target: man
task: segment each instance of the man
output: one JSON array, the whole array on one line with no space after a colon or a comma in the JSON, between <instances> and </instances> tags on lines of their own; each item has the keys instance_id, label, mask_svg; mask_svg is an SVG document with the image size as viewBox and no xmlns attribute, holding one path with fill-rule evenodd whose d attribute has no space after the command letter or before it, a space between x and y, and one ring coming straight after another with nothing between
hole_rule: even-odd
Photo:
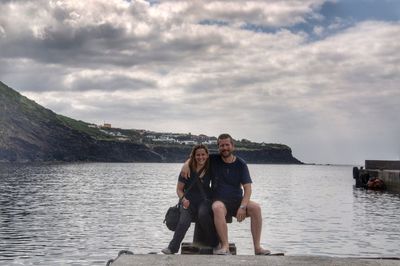
<instances>
[{"instance_id":1,"label":"man","mask_svg":"<svg viewBox=\"0 0 400 266\"><path fill-rule=\"evenodd\" d=\"M220 248L214 251L214 254L223 255L229 254L228 230L225 218L227 214L236 217L238 222L242 222L246 217L250 217L251 221L251 231L253 239L254 251L256 255L269 255L270 251L262 248L260 244L262 225L262 220L261 209L258 203L250 200L252 189L251 184L252 182L247 165L242 159L233 154L234 148L233 138L228 134L221 134L218 138L217 142L219 151L219 155L211 156L210 161L211 169L213 177L213 195L214 201L212 205L216 230L220 240Z\"/></svg>"},{"instance_id":2,"label":"man","mask_svg":"<svg viewBox=\"0 0 400 266\"><path fill-rule=\"evenodd\" d=\"M219 248L214 250L214 254L225 255L229 254L228 230L225 217L228 215L235 217L241 223L246 217L250 217L251 221L251 231L253 239L254 251L256 255L269 255L270 251L262 248L260 244L262 222L261 207L255 202L250 200L252 190L251 185L252 182L247 165L241 158L233 155L234 145L232 137L228 134L221 134L218 138L217 145L218 143L219 154L210 154L210 164L212 180L213 200L212 208L214 215L214 221L217 233L220 240ZM189 174L187 162L182 170L182 176L188 176Z\"/></svg>"}]
</instances>

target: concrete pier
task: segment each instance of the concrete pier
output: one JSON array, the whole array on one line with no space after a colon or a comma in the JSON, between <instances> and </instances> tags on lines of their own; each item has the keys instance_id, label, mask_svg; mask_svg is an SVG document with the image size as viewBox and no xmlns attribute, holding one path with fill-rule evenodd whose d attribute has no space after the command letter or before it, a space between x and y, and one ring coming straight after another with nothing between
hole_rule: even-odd
<instances>
[{"instance_id":1,"label":"concrete pier","mask_svg":"<svg viewBox=\"0 0 400 266\"><path fill-rule=\"evenodd\" d=\"M376 169L385 170L383 169L390 170L400 170L400 161L390 160L365 160L365 168L368 169Z\"/></svg>"},{"instance_id":2,"label":"concrete pier","mask_svg":"<svg viewBox=\"0 0 400 266\"><path fill-rule=\"evenodd\" d=\"M388 190L400 192L400 170L382 170L378 175L384 182L385 183Z\"/></svg>"},{"instance_id":3,"label":"concrete pier","mask_svg":"<svg viewBox=\"0 0 400 266\"><path fill-rule=\"evenodd\" d=\"M400 260L396 259L370 259L348 258L341 258L317 256L261 256L243 255L229 256L207 255L160 255L156 254L138 255L131 255L123 254L108 265L115 266L158 265L176 265L180 266L193 265L205 266L214 265L231 265L235 266L244 265L266 266L264 265L284 266L288 265L305 266L311 265L330 266L346 266L350 265L361 266L400 266Z\"/></svg>"},{"instance_id":4,"label":"concrete pier","mask_svg":"<svg viewBox=\"0 0 400 266\"><path fill-rule=\"evenodd\" d=\"M373 160L365 160L365 169L360 169L360 175L364 174L368 174L372 178L379 178L384 181L387 189L391 191L400 192L400 161Z\"/></svg>"}]
</instances>

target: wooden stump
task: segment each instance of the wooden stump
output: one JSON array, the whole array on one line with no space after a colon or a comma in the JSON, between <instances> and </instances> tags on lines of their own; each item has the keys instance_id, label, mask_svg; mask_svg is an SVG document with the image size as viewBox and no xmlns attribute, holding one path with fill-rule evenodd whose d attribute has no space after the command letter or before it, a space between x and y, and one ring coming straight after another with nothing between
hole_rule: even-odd
<instances>
[{"instance_id":1,"label":"wooden stump","mask_svg":"<svg viewBox=\"0 0 400 266\"><path fill-rule=\"evenodd\" d=\"M204 234L199 224L194 220L191 222L195 222L195 226L193 238L193 242L191 243L187 242L183 242L181 245L181 254L189 254L193 255L198 254L213 254L213 247L210 246L211 241L210 240L205 238L206 234ZM229 243L229 248L230 252L232 255L236 255L236 247L234 243ZM226 218L226 222L228 223L232 223L232 216L227 216Z\"/></svg>"},{"instance_id":2,"label":"wooden stump","mask_svg":"<svg viewBox=\"0 0 400 266\"><path fill-rule=\"evenodd\" d=\"M181 245L181 254L192 255L206 254L211 255L213 254L213 248L209 246L206 246L199 244L187 242L183 242ZM235 243L229 243L229 250L232 255L236 255L237 253Z\"/></svg>"}]
</instances>

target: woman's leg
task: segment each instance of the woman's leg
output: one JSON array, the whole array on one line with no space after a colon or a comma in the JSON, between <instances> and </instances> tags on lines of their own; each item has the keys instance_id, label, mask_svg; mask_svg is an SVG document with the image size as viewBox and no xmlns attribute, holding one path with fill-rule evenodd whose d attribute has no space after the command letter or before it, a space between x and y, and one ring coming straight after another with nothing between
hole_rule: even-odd
<instances>
[{"instance_id":1,"label":"woman's leg","mask_svg":"<svg viewBox=\"0 0 400 266\"><path fill-rule=\"evenodd\" d=\"M207 239L208 245L215 247L219 244L219 240L216 231L214 223L212 211L211 206L211 202L207 200L205 200L199 205L198 212L198 221L202 229L202 230L206 236L205 239Z\"/></svg>"},{"instance_id":2,"label":"woman's leg","mask_svg":"<svg viewBox=\"0 0 400 266\"><path fill-rule=\"evenodd\" d=\"M185 236L186 233L190 226L191 222L191 215L189 209L184 209L181 205L180 210L180 215L179 222L176 229L174 233L173 239L170 242L168 247L172 253L176 253L179 251L180 245Z\"/></svg>"}]
</instances>

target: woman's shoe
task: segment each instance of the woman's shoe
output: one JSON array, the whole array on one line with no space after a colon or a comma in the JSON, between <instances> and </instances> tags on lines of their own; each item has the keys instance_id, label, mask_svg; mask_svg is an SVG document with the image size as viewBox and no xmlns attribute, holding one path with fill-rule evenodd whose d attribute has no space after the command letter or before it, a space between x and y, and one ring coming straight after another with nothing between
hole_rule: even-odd
<instances>
[{"instance_id":1,"label":"woman's shoe","mask_svg":"<svg viewBox=\"0 0 400 266\"><path fill-rule=\"evenodd\" d=\"M160 251L164 254L169 255L174 254L168 247L163 249Z\"/></svg>"}]
</instances>

